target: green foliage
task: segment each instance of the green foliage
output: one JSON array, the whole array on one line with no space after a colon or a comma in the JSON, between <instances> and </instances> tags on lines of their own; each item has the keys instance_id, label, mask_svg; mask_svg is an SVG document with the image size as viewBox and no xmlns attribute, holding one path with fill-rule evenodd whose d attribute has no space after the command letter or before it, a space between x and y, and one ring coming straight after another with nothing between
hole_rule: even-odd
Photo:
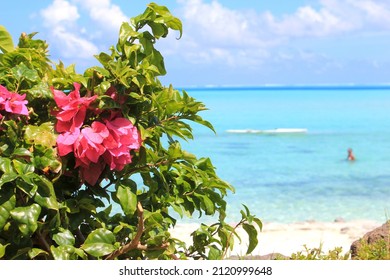
<instances>
[{"instance_id":1,"label":"green foliage","mask_svg":"<svg viewBox=\"0 0 390 280\"><path fill-rule=\"evenodd\" d=\"M12 38L8 32L7 31L5 27L0 25L0 50L4 53L11 52L14 48L14 44Z\"/></svg>"},{"instance_id":2,"label":"green foliage","mask_svg":"<svg viewBox=\"0 0 390 280\"><path fill-rule=\"evenodd\" d=\"M257 245L257 229L262 227L261 221L250 213L249 209L244 207L241 220L234 227L226 222L226 195L235 190L231 185L219 178L210 158L199 158L182 149L180 140L189 141L193 139L191 123L198 123L213 130L212 125L198 114L206 109L203 103L196 100L183 91L163 86L157 78L166 73L163 56L155 47L156 40L167 37L170 30L177 31L182 37L182 25L179 19L173 16L166 7L150 3L144 13L121 25L117 44L111 47L108 53L101 53L95 56L101 65L91 67L82 74L77 73L74 65L65 67L62 62L54 65L49 61L46 42L34 38L35 34L22 34L16 47L6 29L0 25L0 84L10 92L26 95L29 116L6 113L0 120L0 259L167 259L184 258L205 259L222 259L233 246L238 227L243 227L250 240L247 254L251 253ZM55 113L56 109L52 88L68 93L74 89L74 83L81 84L80 97L97 96L85 116L85 126L119 113L134 124L143 139L140 149L131 151L131 162L120 169L111 169L107 166L102 172L96 184L84 183L74 152L59 156ZM204 216L214 216L218 220L210 226L203 224L192 234L193 244L185 244L171 235L170 230L177 224L175 212L181 217ZM4 108L0 107L0 114L4 113Z\"/></svg>"},{"instance_id":3,"label":"green foliage","mask_svg":"<svg viewBox=\"0 0 390 280\"><path fill-rule=\"evenodd\" d=\"M390 260L390 241L385 239L380 239L372 244L368 244L366 241L362 242L357 251L357 256L352 259L357 260Z\"/></svg>"},{"instance_id":4,"label":"green foliage","mask_svg":"<svg viewBox=\"0 0 390 280\"><path fill-rule=\"evenodd\" d=\"M298 252L291 255L290 259L293 260L348 260L350 257L350 253L343 254L342 252L342 248L341 247L337 247L332 250L329 250L327 254L322 251L322 244L317 248L309 248L305 245L304 247L305 251Z\"/></svg>"}]
</instances>

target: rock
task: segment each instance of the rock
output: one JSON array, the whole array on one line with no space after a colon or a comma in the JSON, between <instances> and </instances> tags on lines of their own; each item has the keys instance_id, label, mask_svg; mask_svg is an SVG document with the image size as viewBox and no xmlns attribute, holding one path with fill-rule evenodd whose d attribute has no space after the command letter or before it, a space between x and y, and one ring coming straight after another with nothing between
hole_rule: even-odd
<instances>
[{"instance_id":1,"label":"rock","mask_svg":"<svg viewBox=\"0 0 390 280\"><path fill-rule=\"evenodd\" d=\"M390 220L386 222L386 223L379 227L367 233L361 238L360 239L353 242L351 246L351 259L356 259L359 250L362 246L362 244L372 245L378 242L379 241L383 240L388 243L387 244L389 252L390 250Z\"/></svg>"},{"instance_id":2,"label":"rock","mask_svg":"<svg viewBox=\"0 0 390 280\"><path fill-rule=\"evenodd\" d=\"M343 234L345 234L349 232L350 230L350 228L348 227L344 227L340 229L340 232Z\"/></svg>"},{"instance_id":3,"label":"rock","mask_svg":"<svg viewBox=\"0 0 390 280\"><path fill-rule=\"evenodd\" d=\"M337 223L345 223L346 222L345 219L341 218L343 217L339 217L335 219L334 222Z\"/></svg>"}]
</instances>

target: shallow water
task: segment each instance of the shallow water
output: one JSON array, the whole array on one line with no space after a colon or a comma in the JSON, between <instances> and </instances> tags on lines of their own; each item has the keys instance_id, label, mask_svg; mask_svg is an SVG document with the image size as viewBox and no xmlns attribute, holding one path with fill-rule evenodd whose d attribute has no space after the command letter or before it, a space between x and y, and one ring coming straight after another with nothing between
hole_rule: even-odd
<instances>
[{"instance_id":1,"label":"shallow water","mask_svg":"<svg viewBox=\"0 0 390 280\"><path fill-rule=\"evenodd\" d=\"M236 188L236 193L228 196L229 219L236 220L240 217L241 204L247 205L253 213L264 221L272 221L286 223L307 220L332 221L336 218L341 217L347 220L366 219L381 221L385 220L390 209L390 90L380 89L308 89L304 90L278 89L267 90L263 89L238 89L232 90L205 89L201 90L187 90L190 95L205 103L209 110L202 114L207 120L211 121L217 131L216 135L204 128L195 125L195 140L189 143L183 143L183 147L199 156L210 157L217 169L218 175ZM296 135L228 134L227 129L273 129L275 128L307 128L309 133ZM354 163L346 161L348 147L352 148L357 159Z\"/></svg>"}]
</instances>

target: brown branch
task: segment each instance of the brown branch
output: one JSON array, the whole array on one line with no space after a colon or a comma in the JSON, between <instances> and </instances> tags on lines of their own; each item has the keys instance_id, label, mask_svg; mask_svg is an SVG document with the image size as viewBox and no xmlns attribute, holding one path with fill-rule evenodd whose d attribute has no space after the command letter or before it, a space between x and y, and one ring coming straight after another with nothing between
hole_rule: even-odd
<instances>
[{"instance_id":1,"label":"brown branch","mask_svg":"<svg viewBox=\"0 0 390 280\"><path fill-rule=\"evenodd\" d=\"M135 173L136 172L141 171L145 169L156 168L160 166L160 165L164 165L170 163L170 161L166 159L153 164L154 163L147 163L146 165L134 168L129 170L128 173L131 174Z\"/></svg>"},{"instance_id":2,"label":"brown branch","mask_svg":"<svg viewBox=\"0 0 390 280\"><path fill-rule=\"evenodd\" d=\"M136 249L146 251L155 251L164 249L168 248L170 244L169 243L168 241L167 243L165 243L158 247L153 247L151 248L145 245L139 244L138 244Z\"/></svg>"},{"instance_id":3,"label":"brown branch","mask_svg":"<svg viewBox=\"0 0 390 280\"><path fill-rule=\"evenodd\" d=\"M180 258L178 258L175 254L171 254L170 257L174 260L180 260Z\"/></svg>"},{"instance_id":4,"label":"brown branch","mask_svg":"<svg viewBox=\"0 0 390 280\"><path fill-rule=\"evenodd\" d=\"M241 221L237 224L235 226L231 232L229 236L226 241L225 249L223 253L222 258L225 259L230 246L231 240L233 238L233 234L235 233L239 226L241 226L243 223L244 222L242 218Z\"/></svg>"},{"instance_id":5,"label":"brown branch","mask_svg":"<svg viewBox=\"0 0 390 280\"><path fill-rule=\"evenodd\" d=\"M51 251L50 246L46 239L45 238L41 233L37 231L36 233L37 241L42 248L43 249L50 254L51 254Z\"/></svg>"},{"instance_id":6,"label":"brown branch","mask_svg":"<svg viewBox=\"0 0 390 280\"><path fill-rule=\"evenodd\" d=\"M80 229L81 228L77 228L76 231L76 235L82 245L85 241L85 238L83 234Z\"/></svg>"},{"instance_id":7,"label":"brown branch","mask_svg":"<svg viewBox=\"0 0 390 280\"><path fill-rule=\"evenodd\" d=\"M119 256L128 252L132 250L137 249L140 244L140 240L144 230L144 222L143 215L144 211L142 206L140 202L138 202L137 207L138 222L137 233L133 240L129 243L118 249L114 251L106 257L106 260L113 260Z\"/></svg>"}]
</instances>

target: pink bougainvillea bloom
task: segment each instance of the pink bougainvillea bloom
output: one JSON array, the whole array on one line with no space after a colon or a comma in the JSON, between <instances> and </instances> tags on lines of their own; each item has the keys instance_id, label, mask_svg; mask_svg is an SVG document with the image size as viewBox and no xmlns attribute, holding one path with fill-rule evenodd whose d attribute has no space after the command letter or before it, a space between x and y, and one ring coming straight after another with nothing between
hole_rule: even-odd
<instances>
[{"instance_id":1,"label":"pink bougainvillea bloom","mask_svg":"<svg viewBox=\"0 0 390 280\"><path fill-rule=\"evenodd\" d=\"M64 156L74 151L74 145L77 140L78 139L80 134L80 130L78 129L71 132L67 132L60 134L57 138L57 146L58 152L60 156Z\"/></svg>"},{"instance_id":2,"label":"pink bougainvillea bloom","mask_svg":"<svg viewBox=\"0 0 390 280\"><path fill-rule=\"evenodd\" d=\"M74 150L76 158L76 166L83 165L88 166L91 162L96 163L98 162L100 157L107 149L102 145L104 138L108 136L109 133L105 125L99 122L94 122L91 127L82 128L80 137L76 141Z\"/></svg>"},{"instance_id":3,"label":"pink bougainvillea bloom","mask_svg":"<svg viewBox=\"0 0 390 280\"><path fill-rule=\"evenodd\" d=\"M91 126L87 126L83 127L85 118L91 102L96 99L96 96L90 97L80 97L79 89L81 85L74 83L75 90L67 95L61 91L52 89L55 101L59 109L52 114L57 117L56 129L60 134L57 139L58 152L61 157L73 152L75 160L75 168L79 168L80 176L82 181L92 185L97 183L107 165L110 169L119 171L132 161L131 150L136 150L140 148L141 144L141 140L140 135L137 129L130 120L123 118L121 112L117 111L109 111L110 117L104 120L104 123L97 121L92 122ZM114 99L116 99L116 90L112 87L107 93ZM90 109L90 113L97 112Z\"/></svg>"},{"instance_id":4,"label":"pink bougainvillea bloom","mask_svg":"<svg viewBox=\"0 0 390 280\"><path fill-rule=\"evenodd\" d=\"M111 135L105 139L103 143L107 150L103 156L106 162L110 167L111 170L122 170L126 164L131 163L132 159L130 154L130 150L135 150L139 149L141 145L141 141L139 133L137 129L128 119L122 118L118 118L111 120L106 120L105 122L108 129Z\"/></svg>"},{"instance_id":5,"label":"pink bougainvillea bloom","mask_svg":"<svg viewBox=\"0 0 390 280\"><path fill-rule=\"evenodd\" d=\"M16 93L10 93L12 94L10 99L5 102L5 110L8 112L21 115L27 115L29 114L26 105L28 102L29 101L25 100L26 94L20 95Z\"/></svg>"},{"instance_id":6,"label":"pink bougainvillea bloom","mask_svg":"<svg viewBox=\"0 0 390 280\"><path fill-rule=\"evenodd\" d=\"M118 156L113 156L112 151L113 150L107 150L104 154L103 156L106 163L109 165L110 169L111 170L115 170L120 171L124 168L126 164L128 164L132 162L132 158L129 152L129 151Z\"/></svg>"},{"instance_id":7,"label":"pink bougainvillea bloom","mask_svg":"<svg viewBox=\"0 0 390 280\"><path fill-rule=\"evenodd\" d=\"M113 100L117 102L121 105L125 103L126 99L125 96L119 95L115 87L113 86L112 86L106 91L106 95L110 96Z\"/></svg>"},{"instance_id":8,"label":"pink bougainvillea bloom","mask_svg":"<svg viewBox=\"0 0 390 280\"><path fill-rule=\"evenodd\" d=\"M64 132L73 131L80 128L83 124L86 114L88 108L91 102L93 102L98 96L86 97L80 97L80 84L74 83L74 90L67 95L63 92L52 88L54 99L56 103L60 110L53 112L57 119L56 128L57 132Z\"/></svg>"},{"instance_id":9,"label":"pink bougainvillea bloom","mask_svg":"<svg viewBox=\"0 0 390 280\"><path fill-rule=\"evenodd\" d=\"M106 120L106 125L111 134L115 140L119 143L119 147L124 145L130 149L136 150L140 148L141 144L140 136L138 131L136 127L131 123L131 121L125 118L120 118L120 117L110 121Z\"/></svg>"},{"instance_id":10,"label":"pink bougainvillea bloom","mask_svg":"<svg viewBox=\"0 0 390 280\"><path fill-rule=\"evenodd\" d=\"M26 94L20 95L17 93L9 92L5 87L0 85L0 110L4 110L10 113L22 115L27 115L29 114L28 109L26 105L29 101L25 100Z\"/></svg>"},{"instance_id":11,"label":"pink bougainvillea bloom","mask_svg":"<svg viewBox=\"0 0 390 280\"><path fill-rule=\"evenodd\" d=\"M87 166L80 166L79 171L81 179L84 183L84 181L93 186L98 182L98 180L106 165L107 164L101 159L96 163L91 163Z\"/></svg>"}]
</instances>

